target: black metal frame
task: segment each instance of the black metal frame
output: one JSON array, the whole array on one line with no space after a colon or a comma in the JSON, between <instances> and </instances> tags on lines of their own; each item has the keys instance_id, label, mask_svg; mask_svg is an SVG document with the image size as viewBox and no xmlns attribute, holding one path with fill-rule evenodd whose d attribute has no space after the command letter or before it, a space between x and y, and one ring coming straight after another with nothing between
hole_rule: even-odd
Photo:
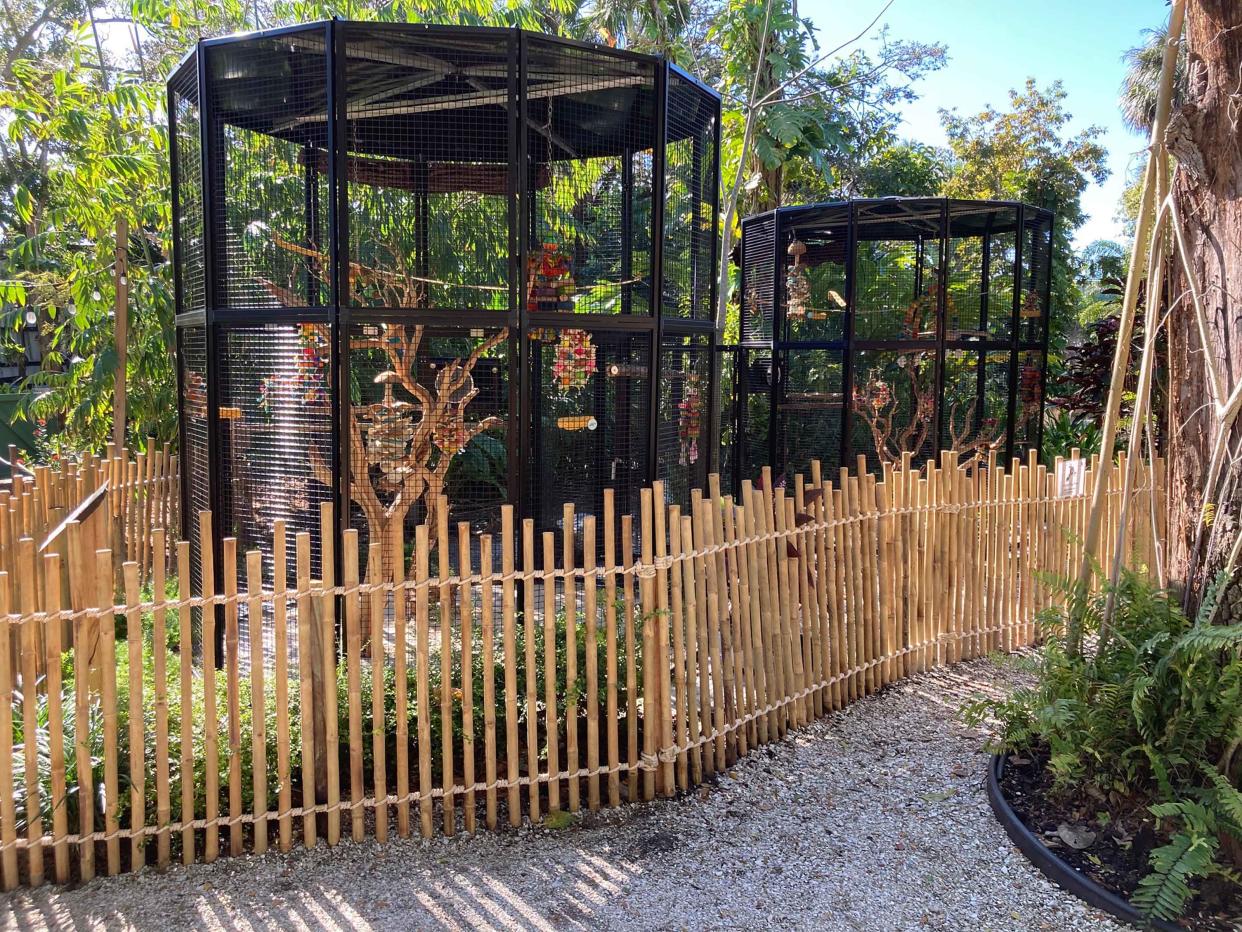
<instances>
[{"instance_id":1,"label":"black metal frame","mask_svg":"<svg viewBox=\"0 0 1242 932\"><path fill-rule=\"evenodd\" d=\"M345 441L350 429L350 325L394 319L463 329L508 327L508 497L527 516L533 511L526 492L535 423L530 378L529 328L547 326L645 335L650 341L649 421L646 439L648 482L657 476L659 379L662 339L668 335L714 335L714 319L664 318L664 250L665 146L670 138L668 92L671 77L691 83L715 112L713 161L704 167L713 206L710 269L711 308L715 308L719 185L720 98L715 92L662 58L512 29L419 24L352 23L336 19L199 41L170 78L169 101L173 195L176 199L178 162L171 83L191 68L196 70L200 110L206 312L187 314L179 285L177 291L178 347L181 327L197 324L207 328L209 501L218 516L223 505L222 486L220 395L218 339L223 327L270 322L323 322L330 326L332 450L336 482L332 492L340 532L349 527L351 518L349 443ZM355 30L385 30L397 35L442 36L445 40L493 38L507 49L508 74L505 119L509 134L507 171L509 310L405 310L353 306L350 296L349 124L347 114L346 43ZM528 311L526 301L525 277L534 207L528 167L528 58L532 41L642 64L654 75L655 109L651 127L652 182L650 267L651 297L649 313L612 315ZM327 201L325 232L331 265L327 304L310 307L244 309L225 305L222 262L214 247L223 241L223 223L224 117L213 111L208 58L214 49L317 31L324 37L327 151ZM189 482L183 484L183 533L190 533ZM715 448L715 421L709 408L707 450ZM185 258L174 230L174 262L179 269ZM308 184L308 219L316 209ZM213 530L218 543L224 523L218 519Z\"/></svg>"},{"instance_id":2,"label":"black metal frame","mask_svg":"<svg viewBox=\"0 0 1242 932\"><path fill-rule=\"evenodd\" d=\"M922 351L932 355L934 388L934 448L937 453L943 448L947 354L958 350L979 353L979 399L983 397L984 366L988 353L1008 353L1006 432L1003 451L1007 459L1021 452L1015 438L1018 393L1018 365L1022 353L1037 352L1041 358L1041 398L1046 379L1051 287L1051 251L1037 258L1042 267L1025 269L1024 253L1029 222L1042 224L1050 243L1053 218L1049 211L1014 201L968 201L940 198L878 198L779 208L742 220L742 307L739 345L720 349L732 353L737 371L733 423L742 423L748 388L742 371L752 352L772 353L773 368L768 439L769 462L778 476L784 473L781 408L789 391L789 355L796 351L825 350L841 353L842 406L839 449L822 451L825 464L853 465L853 399L858 353L869 351ZM920 216L938 211L935 233L927 233L927 243L938 243L938 276L947 284L953 218L988 211L1013 217L1005 231L1015 234L1010 332L1007 339L952 336L948 329L947 287L940 288L935 303L935 337L887 339L859 338L857 264L859 244L867 239L862 229L867 211L900 208ZM794 229L806 234L830 229L844 236L844 302L842 331L838 339L794 339L786 312L786 245ZM772 325L770 333L752 324L762 312L753 306L748 278L768 263L772 270ZM1022 297L1036 283L1042 314L1039 340L1027 340L1021 324ZM987 273L993 219L990 215L982 238L984 259L980 275L980 328L986 335L990 277ZM1037 450L1042 440L1042 416L1034 442L1026 445ZM773 225L770 255L766 239L768 226ZM748 256L747 244L758 251Z\"/></svg>"}]
</instances>

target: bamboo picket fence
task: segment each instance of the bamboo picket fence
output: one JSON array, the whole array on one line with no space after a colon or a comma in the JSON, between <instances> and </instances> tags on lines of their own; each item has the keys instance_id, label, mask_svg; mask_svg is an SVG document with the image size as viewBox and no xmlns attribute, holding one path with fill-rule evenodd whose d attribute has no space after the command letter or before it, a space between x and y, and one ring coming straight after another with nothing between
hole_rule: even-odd
<instances>
[{"instance_id":1,"label":"bamboo picket fence","mask_svg":"<svg viewBox=\"0 0 1242 932\"><path fill-rule=\"evenodd\" d=\"M169 555L153 553L151 529L180 527L179 504L178 459L165 444L161 450L151 438L146 451L132 456L128 449L115 450L110 444L104 455L87 454L76 461L65 461L59 469L44 465L32 467L28 476L15 472L8 493L0 492L0 569L13 576L17 571L19 543L24 537L34 541L37 552L55 552L64 522L72 517L91 532L93 541L139 563L142 576L149 579L156 558L167 559Z\"/></svg>"},{"instance_id":2,"label":"bamboo picket fence","mask_svg":"<svg viewBox=\"0 0 1242 932\"><path fill-rule=\"evenodd\" d=\"M167 458L163 481L117 467L129 490L117 510L141 509L136 533L123 535L124 552L86 546L80 523L68 519L55 548L37 554L34 537L8 538L0 600L0 884L67 882L136 868L355 839L468 831L685 792L764 744L918 671L1033 643L1037 614L1060 598L1051 580L1074 573L1093 469L1079 488L1063 495L1053 471L1032 462L960 464L947 454L918 468L907 459L879 475L812 472L783 488L745 482L737 500L721 495L715 478L684 507L666 504L661 484L642 490L638 515L617 514L606 491L602 516L578 515L567 505L560 530L540 533L505 506L497 536L449 526L445 507L436 526L416 528L409 578L384 582L380 541L361 549L358 531L324 535L320 565L312 566L310 536L275 524L269 561L228 539L214 552L208 512L199 515L202 595L190 595L191 545L171 541L176 462ZM1149 562L1160 531L1133 520L1127 534L1106 536L1136 568ZM1131 493L1137 514L1163 514L1158 482ZM1119 485L1109 494L1108 528L1118 529ZM295 584L264 570L293 565ZM322 528L334 528L331 506L323 506Z\"/></svg>"}]
</instances>

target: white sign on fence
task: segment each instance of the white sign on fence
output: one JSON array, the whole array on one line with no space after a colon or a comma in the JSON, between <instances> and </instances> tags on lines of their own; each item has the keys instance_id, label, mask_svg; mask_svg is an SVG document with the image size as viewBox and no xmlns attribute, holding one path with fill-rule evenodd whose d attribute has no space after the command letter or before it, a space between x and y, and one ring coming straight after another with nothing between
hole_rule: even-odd
<instances>
[{"instance_id":1,"label":"white sign on fence","mask_svg":"<svg viewBox=\"0 0 1242 932\"><path fill-rule=\"evenodd\" d=\"M1063 460L1058 463L1056 469L1057 495L1061 498L1076 497L1085 493L1085 480L1086 460L1080 458Z\"/></svg>"}]
</instances>

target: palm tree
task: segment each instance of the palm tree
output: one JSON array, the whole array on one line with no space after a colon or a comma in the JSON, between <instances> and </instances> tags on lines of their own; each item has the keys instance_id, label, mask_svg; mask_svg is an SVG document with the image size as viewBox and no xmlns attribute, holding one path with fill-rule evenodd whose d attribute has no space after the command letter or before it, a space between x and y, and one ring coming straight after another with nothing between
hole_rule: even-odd
<instances>
[{"instance_id":1,"label":"palm tree","mask_svg":"<svg viewBox=\"0 0 1242 932\"><path fill-rule=\"evenodd\" d=\"M1127 69L1121 88L1119 104L1123 120L1130 130L1149 138L1155 114L1157 91L1160 77L1163 49L1168 40L1167 24L1159 28L1144 30L1144 43L1126 51L1123 56ZM1187 64L1186 47L1184 42L1180 45L1174 80L1172 107L1175 112L1180 107L1184 99L1187 82Z\"/></svg>"}]
</instances>

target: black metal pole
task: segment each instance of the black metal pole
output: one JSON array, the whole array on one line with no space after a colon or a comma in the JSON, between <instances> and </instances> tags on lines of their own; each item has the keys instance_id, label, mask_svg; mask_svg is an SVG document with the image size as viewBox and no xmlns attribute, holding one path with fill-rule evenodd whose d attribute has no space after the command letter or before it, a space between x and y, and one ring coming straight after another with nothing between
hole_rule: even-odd
<instances>
[{"instance_id":1,"label":"black metal pole","mask_svg":"<svg viewBox=\"0 0 1242 932\"><path fill-rule=\"evenodd\" d=\"M331 277L329 287L329 304L333 308L335 320L330 326L332 353L331 365L334 387L331 404L336 437L335 450L336 461L334 499L337 512L338 542L350 523L351 453L349 439L352 427L350 405L350 316L348 183L347 179L348 129L346 122L347 81L346 72L346 25L335 18L327 23L327 140L329 175L328 222L330 233ZM335 579L342 579L342 546L333 546Z\"/></svg>"},{"instance_id":2,"label":"black metal pole","mask_svg":"<svg viewBox=\"0 0 1242 932\"><path fill-rule=\"evenodd\" d=\"M841 466L848 466L853 445L853 392L855 357L856 286L857 248L856 209L852 200L848 206L845 255L846 271L845 347L843 355L842 394Z\"/></svg>"},{"instance_id":3,"label":"black metal pole","mask_svg":"<svg viewBox=\"0 0 1242 932\"><path fill-rule=\"evenodd\" d=\"M1006 427L1007 454L1006 462L1011 461L1015 453L1017 384L1017 369L1021 303L1022 305L1024 240L1026 236L1025 219L1025 205L1020 204L1017 209L1017 223L1015 240L1014 281L1011 316Z\"/></svg>"}]
</instances>

